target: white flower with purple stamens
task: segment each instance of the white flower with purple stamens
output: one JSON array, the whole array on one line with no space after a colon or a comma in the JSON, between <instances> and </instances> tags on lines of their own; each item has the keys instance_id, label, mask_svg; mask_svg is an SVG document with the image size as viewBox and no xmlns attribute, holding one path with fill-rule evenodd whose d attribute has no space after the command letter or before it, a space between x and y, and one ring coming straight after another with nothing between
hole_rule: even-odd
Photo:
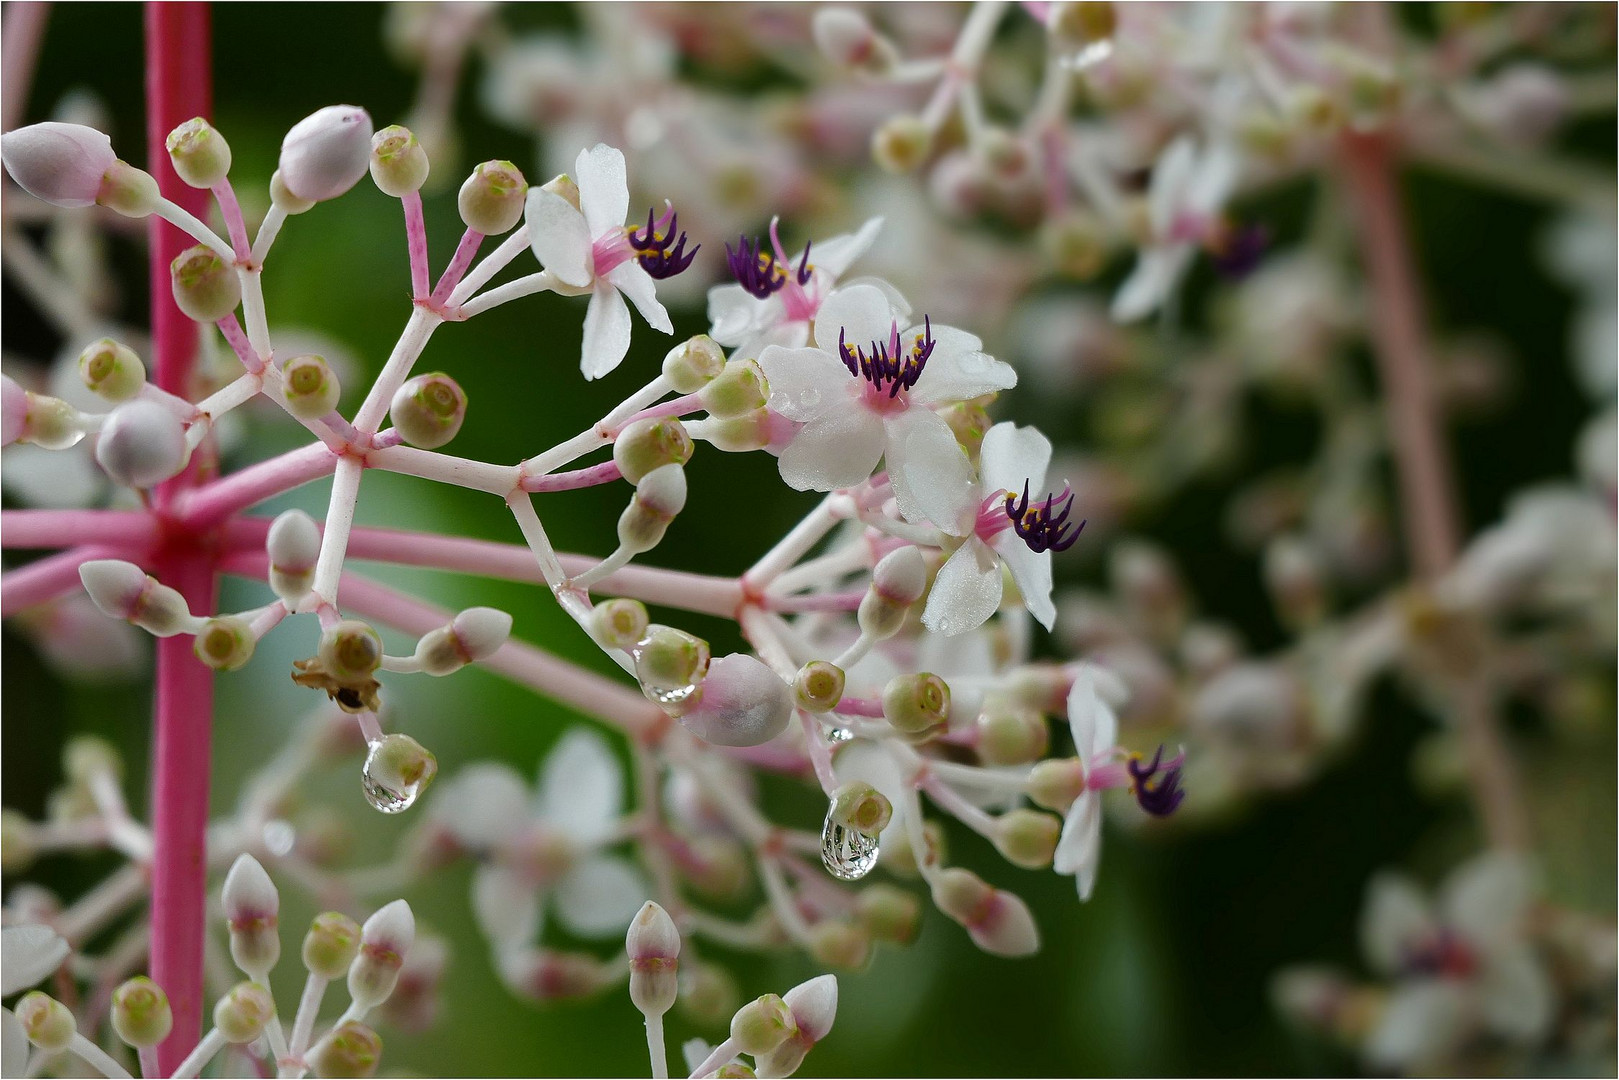
<instances>
[{"instance_id":1,"label":"white flower with purple stamens","mask_svg":"<svg viewBox=\"0 0 1619 1080\"><path fill-rule=\"evenodd\" d=\"M525 210L532 250L548 272L570 292L591 294L584 323L581 368L587 380L602 377L618 367L628 349L632 327L624 297L628 297L649 325L669 335L674 331L667 312L657 299L653 279L669 277L687 268L697 249L684 250L685 235L675 239L676 223L672 210L656 221L649 212L647 225L625 227L629 198L623 153L602 143L580 153L575 163L578 205L552 189L531 188Z\"/></svg>"},{"instance_id":2,"label":"white flower with purple stamens","mask_svg":"<svg viewBox=\"0 0 1619 1080\"><path fill-rule=\"evenodd\" d=\"M913 458L906 451L916 432L932 432L920 445L937 445L939 435L953 440L948 425L933 408L1009 388L1017 382L1011 367L982 353L980 339L957 329L925 323L901 334L893 305L881 289L865 284L842 288L825 299L815 321L815 347L791 349L771 345L758 358L770 386L769 409L804 426L781 454L779 465L784 481L797 490L831 491L864 483L884 457L902 514L914 519L920 512L912 493L948 482L951 461L929 457Z\"/></svg>"},{"instance_id":3,"label":"white flower with purple stamens","mask_svg":"<svg viewBox=\"0 0 1619 1080\"><path fill-rule=\"evenodd\" d=\"M713 340L731 349L733 359L757 358L769 345L800 349L809 343L810 329L821 306L851 264L871 247L882 224L882 218L871 218L856 233L840 235L818 243L809 243L796 259L787 257L779 239L777 218L772 220L769 231L772 250L767 252L758 240L740 236L736 251L726 244L728 261L736 283L710 288L708 310ZM896 292L887 290L897 318L908 318L910 309Z\"/></svg>"}]
</instances>

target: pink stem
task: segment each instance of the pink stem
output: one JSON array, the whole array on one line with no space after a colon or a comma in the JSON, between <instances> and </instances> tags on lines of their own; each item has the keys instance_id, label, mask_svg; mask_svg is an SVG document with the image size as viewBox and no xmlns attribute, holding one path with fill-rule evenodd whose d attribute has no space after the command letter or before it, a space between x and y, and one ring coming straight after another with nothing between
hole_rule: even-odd
<instances>
[{"instance_id":1,"label":"pink stem","mask_svg":"<svg viewBox=\"0 0 1619 1080\"><path fill-rule=\"evenodd\" d=\"M190 639L182 635L158 641L152 778L154 847L151 912L151 976L168 994L174 1019L170 1036L159 1046L158 1068L170 1075L201 1036L206 869L205 834L209 804L212 672L193 655ZM179 122L211 114L211 10L208 4L147 3L145 13L148 171L157 179L160 193L196 216L205 214L207 193L184 184L174 172L165 149L166 136ZM196 325L177 308L166 283L169 263L191 242L182 232L153 215L150 240L151 321L155 360L154 380L159 388L189 399L197 337ZM198 547L176 547L157 563L158 577L181 592L194 612L212 612L216 582L211 557ZM178 494L193 486L209 455L197 454L188 470L159 488L154 502L161 513Z\"/></svg>"},{"instance_id":2,"label":"pink stem","mask_svg":"<svg viewBox=\"0 0 1619 1080\"><path fill-rule=\"evenodd\" d=\"M843 697L833 711L842 715L878 718L884 717L881 701L875 699L848 697Z\"/></svg>"},{"instance_id":3,"label":"pink stem","mask_svg":"<svg viewBox=\"0 0 1619 1080\"><path fill-rule=\"evenodd\" d=\"M828 593L781 597L768 597L766 602L769 610L777 612L837 612L857 610L866 594L866 590L853 590L840 593Z\"/></svg>"},{"instance_id":4,"label":"pink stem","mask_svg":"<svg viewBox=\"0 0 1619 1080\"><path fill-rule=\"evenodd\" d=\"M215 324L247 370L256 373L263 370L265 363L258 357L234 312L218 320Z\"/></svg>"},{"instance_id":5,"label":"pink stem","mask_svg":"<svg viewBox=\"0 0 1619 1080\"><path fill-rule=\"evenodd\" d=\"M251 263L251 248L246 224L237 197L228 177L221 180L211 188L225 222L237 262L245 268Z\"/></svg>"},{"instance_id":6,"label":"pink stem","mask_svg":"<svg viewBox=\"0 0 1619 1080\"><path fill-rule=\"evenodd\" d=\"M138 511L84 510L0 510L0 546L16 549L56 549L72 544L100 543L125 547L147 547L158 539L158 529L155 520L148 514Z\"/></svg>"},{"instance_id":7,"label":"pink stem","mask_svg":"<svg viewBox=\"0 0 1619 1080\"><path fill-rule=\"evenodd\" d=\"M128 548L104 545L89 545L74 548L40 559L0 576L0 617L8 618L25 608L48 602L75 591L81 587L79 568L82 563L96 559L117 558L140 560L140 553Z\"/></svg>"},{"instance_id":8,"label":"pink stem","mask_svg":"<svg viewBox=\"0 0 1619 1080\"><path fill-rule=\"evenodd\" d=\"M705 409L699 394L690 394L641 410L624 422L627 424L636 420L658 418L668 416L681 416Z\"/></svg>"},{"instance_id":9,"label":"pink stem","mask_svg":"<svg viewBox=\"0 0 1619 1080\"><path fill-rule=\"evenodd\" d=\"M617 462L608 461L598 465L567 472L525 478L520 486L527 492L551 492L580 489L610 483L623 477Z\"/></svg>"},{"instance_id":10,"label":"pink stem","mask_svg":"<svg viewBox=\"0 0 1619 1080\"><path fill-rule=\"evenodd\" d=\"M429 281L430 271L426 230L422 202L419 192L412 191L401 198L406 221L407 241L412 278L413 299L420 301L427 299L429 292Z\"/></svg>"},{"instance_id":11,"label":"pink stem","mask_svg":"<svg viewBox=\"0 0 1619 1080\"><path fill-rule=\"evenodd\" d=\"M450 263L432 293L431 305L436 307L441 305L447 300L470 266L484 238L483 234L469 228L464 234Z\"/></svg>"},{"instance_id":12,"label":"pink stem","mask_svg":"<svg viewBox=\"0 0 1619 1080\"><path fill-rule=\"evenodd\" d=\"M18 126L26 113L27 98L49 14L49 3L20 0L6 6L7 17L4 22L3 50L0 54L0 98L4 103L0 130L9 131Z\"/></svg>"},{"instance_id":13,"label":"pink stem","mask_svg":"<svg viewBox=\"0 0 1619 1080\"><path fill-rule=\"evenodd\" d=\"M819 720L804 710L799 710L799 716L805 735L806 746L818 781L826 794L830 795L839 786L833 769L830 750L822 734Z\"/></svg>"},{"instance_id":14,"label":"pink stem","mask_svg":"<svg viewBox=\"0 0 1619 1080\"><path fill-rule=\"evenodd\" d=\"M189 528L199 529L219 523L232 514L333 472L339 457L321 443L313 443L240 470L226 477L187 492L175 509Z\"/></svg>"}]
</instances>

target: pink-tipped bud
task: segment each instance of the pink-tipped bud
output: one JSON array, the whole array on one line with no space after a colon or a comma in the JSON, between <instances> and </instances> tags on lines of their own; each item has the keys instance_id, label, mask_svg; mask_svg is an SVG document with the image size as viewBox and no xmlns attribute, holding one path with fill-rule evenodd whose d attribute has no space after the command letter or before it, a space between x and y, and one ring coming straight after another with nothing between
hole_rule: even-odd
<instances>
[{"instance_id":1,"label":"pink-tipped bud","mask_svg":"<svg viewBox=\"0 0 1619 1080\"><path fill-rule=\"evenodd\" d=\"M10 446L25 434L29 409L29 395L21 386L8 376L0 374L0 446Z\"/></svg>"},{"instance_id":2,"label":"pink-tipped bud","mask_svg":"<svg viewBox=\"0 0 1619 1080\"><path fill-rule=\"evenodd\" d=\"M838 992L836 976L826 974L797 985L782 997L792 1015L798 1032L757 1062L759 1073L768 1076L790 1076L799 1066L810 1049L830 1032L836 1015Z\"/></svg>"},{"instance_id":3,"label":"pink-tipped bud","mask_svg":"<svg viewBox=\"0 0 1619 1080\"><path fill-rule=\"evenodd\" d=\"M639 553L649 550L661 542L668 526L684 507L687 495L687 484L682 465L671 463L659 467L646 474L637 484L635 495L619 519L617 531L620 546L627 551Z\"/></svg>"},{"instance_id":4,"label":"pink-tipped bud","mask_svg":"<svg viewBox=\"0 0 1619 1080\"><path fill-rule=\"evenodd\" d=\"M469 663L485 659L499 649L509 636L513 618L508 613L489 607L475 607L459 613L451 623L428 633L419 640L415 654L425 673L436 676L448 675Z\"/></svg>"},{"instance_id":5,"label":"pink-tipped bud","mask_svg":"<svg viewBox=\"0 0 1619 1080\"><path fill-rule=\"evenodd\" d=\"M295 509L283 512L274 519L267 534L266 547L269 564L269 583L278 597L290 605L295 604L307 593L312 584L314 568L318 559L321 539L319 527L305 511Z\"/></svg>"},{"instance_id":6,"label":"pink-tipped bud","mask_svg":"<svg viewBox=\"0 0 1619 1080\"><path fill-rule=\"evenodd\" d=\"M280 957L280 942L277 925L279 904L278 891L261 864L250 855L243 853L232 866L222 888L222 900L228 926L232 958L238 967L253 979L265 979Z\"/></svg>"},{"instance_id":7,"label":"pink-tipped bud","mask_svg":"<svg viewBox=\"0 0 1619 1080\"><path fill-rule=\"evenodd\" d=\"M792 716L794 704L793 689L764 663L749 654L732 654L712 660L701 686L701 695L696 705L679 718L682 725L709 743L728 746L755 746L769 741L785 730Z\"/></svg>"},{"instance_id":8,"label":"pink-tipped bud","mask_svg":"<svg viewBox=\"0 0 1619 1080\"><path fill-rule=\"evenodd\" d=\"M362 926L360 950L349 970L348 983L351 998L365 1007L380 1005L392 992L406 956L414 940L415 926L413 914L408 904L400 898L386 905L371 916Z\"/></svg>"},{"instance_id":9,"label":"pink-tipped bud","mask_svg":"<svg viewBox=\"0 0 1619 1080\"><path fill-rule=\"evenodd\" d=\"M373 127L371 119L365 110L354 106L339 105L322 108L294 125L283 139L278 168L281 184L298 199L319 202L337 197L349 191L369 170Z\"/></svg>"},{"instance_id":10,"label":"pink-tipped bud","mask_svg":"<svg viewBox=\"0 0 1619 1080\"><path fill-rule=\"evenodd\" d=\"M899 631L911 606L921 597L927 586L927 562L918 547L908 545L888 553L874 566L872 583L858 610L857 616L862 632L879 640L886 639Z\"/></svg>"},{"instance_id":11,"label":"pink-tipped bud","mask_svg":"<svg viewBox=\"0 0 1619 1080\"><path fill-rule=\"evenodd\" d=\"M967 929L973 941L983 950L998 955L1012 957L1031 955L1039 950L1039 933L1027 905L1014 894L991 887L975 874L961 868L950 868L941 872L933 883L933 901L942 911Z\"/></svg>"},{"instance_id":12,"label":"pink-tipped bud","mask_svg":"<svg viewBox=\"0 0 1619 1080\"><path fill-rule=\"evenodd\" d=\"M191 617L184 598L175 590L161 584L133 564L120 560L92 560L80 565L80 577L90 598L100 610L111 617L125 619L160 637L172 636L186 629Z\"/></svg>"},{"instance_id":13,"label":"pink-tipped bud","mask_svg":"<svg viewBox=\"0 0 1619 1080\"><path fill-rule=\"evenodd\" d=\"M147 489L175 476L183 469L189 457L184 426L175 413L153 401L133 400L115 408L103 424L96 446L95 459L115 482L137 489Z\"/></svg>"},{"instance_id":14,"label":"pink-tipped bud","mask_svg":"<svg viewBox=\"0 0 1619 1080\"><path fill-rule=\"evenodd\" d=\"M6 170L23 189L41 200L63 207L87 207L95 204L105 175L117 160L107 135L82 125L46 121L14 130L0 137L0 156Z\"/></svg>"},{"instance_id":15,"label":"pink-tipped bud","mask_svg":"<svg viewBox=\"0 0 1619 1080\"><path fill-rule=\"evenodd\" d=\"M680 936L673 921L661 906L649 900L631 922L627 935L626 944L631 970L629 988L632 1001L645 1016L661 1015L674 1005L678 992L678 958L681 946Z\"/></svg>"}]
</instances>

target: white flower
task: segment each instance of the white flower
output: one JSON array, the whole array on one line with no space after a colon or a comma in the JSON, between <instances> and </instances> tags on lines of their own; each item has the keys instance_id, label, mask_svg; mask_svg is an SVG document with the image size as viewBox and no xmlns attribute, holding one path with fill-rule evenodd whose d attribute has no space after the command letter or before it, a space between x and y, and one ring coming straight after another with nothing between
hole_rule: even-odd
<instances>
[{"instance_id":1,"label":"white flower","mask_svg":"<svg viewBox=\"0 0 1619 1080\"><path fill-rule=\"evenodd\" d=\"M1116 746L1118 723L1113 707L1097 693L1097 669L1081 664L1067 700L1070 729L1078 756L1085 773L1085 788L1067 811L1052 865L1057 874L1074 874L1080 900L1088 900L1093 892L1100 855L1102 815L1102 785L1093 781Z\"/></svg>"},{"instance_id":2,"label":"white flower","mask_svg":"<svg viewBox=\"0 0 1619 1080\"><path fill-rule=\"evenodd\" d=\"M668 314L656 296L653 278L640 263L625 226L629 197L623 153L613 147L601 144L580 153L575 166L579 203L578 207L556 192L540 188L530 189L526 210L532 250L548 272L565 285L591 295L584 324L581 369L587 380L602 377L618 367L628 349L632 327L624 296L634 304L648 324L666 334L674 333Z\"/></svg>"},{"instance_id":3,"label":"white flower","mask_svg":"<svg viewBox=\"0 0 1619 1080\"><path fill-rule=\"evenodd\" d=\"M71 951L68 943L49 927L38 924L24 924L5 927L0 933L0 995L10 996L40 982L57 970Z\"/></svg>"},{"instance_id":4,"label":"white flower","mask_svg":"<svg viewBox=\"0 0 1619 1080\"><path fill-rule=\"evenodd\" d=\"M708 312L713 340L732 349L732 359L755 359L770 345L799 349L809 343L811 326L820 308L850 265L870 248L882 226L883 218L873 217L856 232L809 244L798 256L789 258L781 247L774 218L769 229L774 253L767 254L745 239L736 253L727 246L733 273L749 282L751 288L741 283L713 286L709 291ZM907 318L910 310L898 293L888 290L897 318Z\"/></svg>"},{"instance_id":5,"label":"white flower","mask_svg":"<svg viewBox=\"0 0 1619 1080\"><path fill-rule=\"evenodd\" d=\"M571 932L589 938L621 934L649 892L639 872L624 860L602 852L612 842L623 811L623 778L620 766L601 736L580 728L565 735L543 763L537 788L532 795L518 773L502 764L484 763L467 767L444 785L434 803L440 821L462 845L487 856L473 877L474 916L496 952L531 946L540 931L543 917L542 901L548 896L556 903L558 916Z\"/></svg>"},{"instance_id":6,"label":"white flower","mask_svg":"<svg viewBox=\"0 0 1619 1080\"><path fill-rule=\"evenodd\" d=\"M871 284L847 286L826 298L815 321L815 347L791 349L770 345L758 358L770 387L769 408L787 419L805 424L779 457L782 478L796 490L829 491L864 483L884 456L902 514L912 519L921 513L910 493L941 481L953 464L947 459L910 459L905 451L914 433L927 430L950 439L949 426L931 408L1009 388L1017 381L1011 367L982 353L979 339L958 329L924 324L901 333L889 296ZM921 444L936 445L937 437Z\"/></svg>"},{"instance_id":7,"label":"white flower","mask_svg":"<svg viewBox=\"0 0 1619 1080\"><path fill-rule=\"evenodd\" d=\"M970 464L948 428L941 437L935 429L919 429L910 435L904 459L931 462L935 477L926 485L914 485L910 499L939 529L965 539L940 569L921 619L931 631L957 635L982 625L1000 605L1003 590L1002 563L1011 573L1031 614L1049 631L1057 615L1052 599L1051 551L1065 549L1077 535L1067 521L1073 497L1058 510L1062 496L1043 499L1052 444L1039 431L1006 422L993 426L983 439L978 480L973 479Z\"/></svg>"},{"instance_id":8,"label":"white flower","mask_svg":"<svg viewBox=\"0 0 1619 1080\"><path fill-rule=\"evenodd\" d=\"M1148 194L1148 214L1153 240L1142 248L1136 267L1115 295L1111 311L1116 322L1131 322L1148 316L1164 302L1191 265L1199 243L1216 223L1214 219L1234 187L1241 162L1231 147L1223 143L1215 143L1199 154L1190 136L1181 136L1165 149L1155 164Z\"/></svg>"}]
</instances>

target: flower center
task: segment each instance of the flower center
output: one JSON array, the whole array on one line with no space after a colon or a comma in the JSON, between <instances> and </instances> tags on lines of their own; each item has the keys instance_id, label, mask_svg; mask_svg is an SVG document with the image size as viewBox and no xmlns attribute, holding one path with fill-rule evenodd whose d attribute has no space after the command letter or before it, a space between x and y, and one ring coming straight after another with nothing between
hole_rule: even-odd
<instances>
[{"instance_id":1,"label":"flower center","mask_svg":"<svg viewBox=\"0 0 1619 1080\"><path fill-rule=\"evenodd\" d=\"M1068 520L1075 498L1068 484L1061 493L1047 496L1043 501L1031 503L1029 483L1026 479L1021 498L1007 491L1004 498L1004 513L1009 522L1030 549L1036 553L1065 550L1075 542L1083 529L1085 522L1081 521L1076 529Z\"/></svg>"},{"instance_id":2,"label":"flower center","mask_svg":"<svg viewBox=\"0 0 1619 1080\"><path fill-rule=\"evenodd\" d=\"M804 289L812 280L814 268L809 262L810 244L806 246L797 268L790 274L791 265L781 246L778 230L779 219L773 218L769 230L772 250L766 250L762 242L756 238L741 236L735 250L726 245L728 263L736 280L751 295L762 300L785 288L784 299L789 320L806 320L812 317L818 306Z\"/></svg>"},{"instance_id":3,"label":"flower center","mask_svg":"<svg viewBox=\"0 0 1619 1080\"><path fill-rule=\"evenodd\" d=\"M1454 979L1464 979L1473 975L1479 965L1471 946L1457 934L1446 928L1440 928L1437 932L1407 950L1403 958L1403 967L1409 974Z\"/></svg>"},{"instance_id":4,"label":"flower center","mask_svg":"<svg viewBox=\"0 0 1619 1080\"><path fill-rule=\"evenodd\" d=\"M1155 816L1166 816L1174 811L1183 800L1185 793L1180 783L1185 755L1183 751L1167 762L1163 761L1164 747L1159 745L1151 762L1144 765L1141 754L1132 755L1127 764L1132 791L1143 810Z\"/></svg>"},{"instance_id":5,"label":"flower center","mask_svg":"<svg viewBox=\"0 0 1619 1080\"><path fill-rule=\"evenodd\" d=\"M863 378L867 384L868 397L885 398L896 401L901 390L910 390L919 379L936 345L936 341L931 336L931 319L925 316L924 332L915 336L908 350L903 350L896 322L891 324L890 340L884 342L872 341L868 351L846 343L844 330L840 329L838 353L850 373Z\"/></svg>"},{"instance_id":6,"label":"flower center","mask_svg":"<svg viewBox=\"0 0 1619 1080\"><path fill-rule=\"evenodd\" d=\"M678 231L678 216L667 202L665 214L655 220L653 209L649 208L646 225L642 228L627 230L627 242L636 253L636 258L651 277L658 279L666 279L677 275L689 267L701 245L696 245L689 252L684 249L688 238L686 233Z\"/></svg>"}]
</instances>

